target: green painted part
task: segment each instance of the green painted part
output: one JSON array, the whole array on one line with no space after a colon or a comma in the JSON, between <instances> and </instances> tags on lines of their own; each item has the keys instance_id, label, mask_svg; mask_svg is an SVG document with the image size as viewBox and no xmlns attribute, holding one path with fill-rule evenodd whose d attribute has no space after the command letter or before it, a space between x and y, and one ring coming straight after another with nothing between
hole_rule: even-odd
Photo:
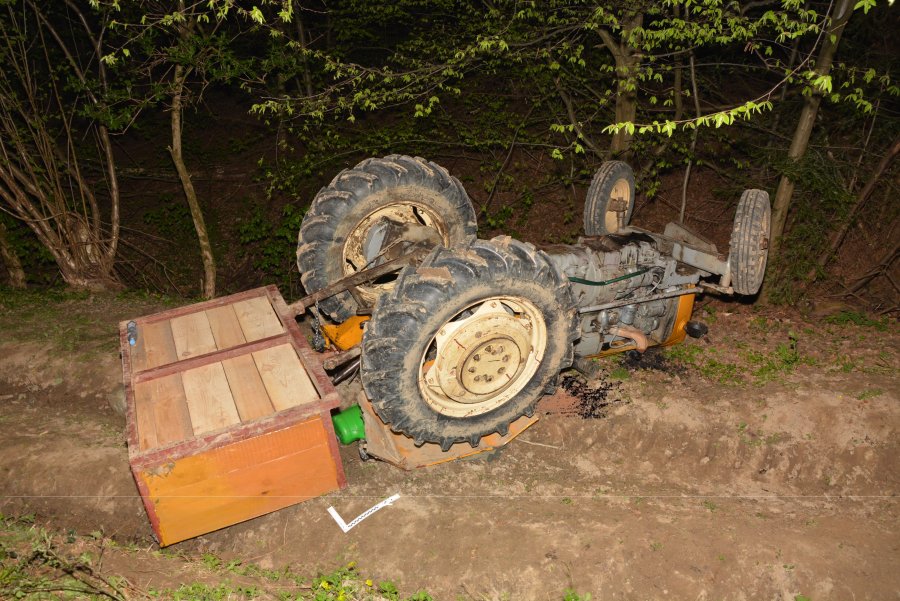
<instances>
[{"instance_id":1,"label":"green painted part","mask_svg":"<svg viewBox=\"0 0 900 601\"><path fill-rule=\"evenodd\" d=\"M643 268L643 269L608 280L602 281L598 281L588 280L572 276L568 277L569 280L574 283L591 286L605 286L620 281L641 275L649 271L649 268Z\"/></svg>"},{"instance_id":2,"label":"green painted part","mask_svg":"<svg viewBox=\"0 0 900 601\"><path fill-rule=\"evenodd\" d=\"M347 409L332 416L332 420L337 437L342 444L349 444L356 441L365 439L365 433L364 422L361 409L359 405L354 405Z\"/></svg>"}]
</instances>

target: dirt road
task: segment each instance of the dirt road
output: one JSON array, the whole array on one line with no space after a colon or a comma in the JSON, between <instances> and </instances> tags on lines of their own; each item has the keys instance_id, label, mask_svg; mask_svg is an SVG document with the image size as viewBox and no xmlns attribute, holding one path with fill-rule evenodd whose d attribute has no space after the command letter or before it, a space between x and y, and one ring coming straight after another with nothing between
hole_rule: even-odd
<instances>
[{"instance_id":1,"label":"dirt road","mask_svg":"<svg viewBox=\"0 0 900 601\"><path fill-rule=\"evenodd\" d=\"M897 494L900 489L898 338L896 323L808 322L795 315L754 313L744 307L721 306L706 313L712 334L635 368L608 362L597 385L609 386L605 418L548 415L509 446L494 454L408 473L377 462L361 462L352 446L342 453L350 487L339 492L175 546L188 555L205 553L313 574L354 560L362 572L397 582L401 592L426 589L437 599L559 599L567 587L600 599L888 599L900 597L900 544ZM60 530L100 531L116 540L152 549L148 524L128 468L122 417L112 409L121 377L115 345L115 321L153 311L153 302L77 297L40 309L25 298L3 307L0 318L0 513L30 514ZM344 535L325 510L331 505L348 520L395 492L401 498ZM172 576L144 568L137 557L115 566L145 590ZM34 335L40 323L65 316L65 323L46 335Z\"/></svg>"}]
</instances>

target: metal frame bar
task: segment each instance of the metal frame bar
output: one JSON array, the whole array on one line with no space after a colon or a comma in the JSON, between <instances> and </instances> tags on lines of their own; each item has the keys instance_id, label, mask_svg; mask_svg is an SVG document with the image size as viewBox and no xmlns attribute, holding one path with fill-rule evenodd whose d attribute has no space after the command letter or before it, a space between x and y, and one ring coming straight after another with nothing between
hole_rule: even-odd
<instances>
[{"instance_id":1,"label":"metal frame bar","mask_svg":"<svg viewBox=\"0 0 900 601\"><path fill-rule=\"evenodd\" d=\"M367 269L346 277L307 296L287 306L288 314L292 316L303 314L307 308L314 305L318 302L341 292L351 290L357 286L368 281L388 274L404 266L415 263L431 251L433 247L425 246L417 246L408 253L377 266Z\"/></svg>"},{"instance_id":2,"label":"metal frame bar","mask_svg":"<svg viewBox=\"0 0 900 601\"><path fill-rule=\"evenodd\" d=\"M580 314L603 311L607 309L630 305L632 304L648 302L692 294L698 294L703 292L702 288L697 287L693 287L652 295L645 297L625 299L608 303L580 308L577 310Z\"/></svg>"}]
</instances>

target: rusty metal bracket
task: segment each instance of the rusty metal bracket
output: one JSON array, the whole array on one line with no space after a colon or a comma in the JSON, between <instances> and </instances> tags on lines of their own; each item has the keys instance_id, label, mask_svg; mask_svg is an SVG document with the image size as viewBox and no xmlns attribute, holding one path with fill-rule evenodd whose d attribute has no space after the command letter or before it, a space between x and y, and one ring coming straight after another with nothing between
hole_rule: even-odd
<instances>
[{"instance_id":1,"label":"rusty metal bracket","mask_svg":"<svg viewBox=\"0 0 900 601\"><path fill-rule=\"evenodd\" d=\"M344 278L309 295L289 305L288 309L293 316L302 315L307 308L314 305L324 299L354 288L359 285L390 273L408 265L417 263L433 249L430 245L416 245L409 252L395 259L390 260L382 264L359 272Z\"/></svg>"}]
</instances>

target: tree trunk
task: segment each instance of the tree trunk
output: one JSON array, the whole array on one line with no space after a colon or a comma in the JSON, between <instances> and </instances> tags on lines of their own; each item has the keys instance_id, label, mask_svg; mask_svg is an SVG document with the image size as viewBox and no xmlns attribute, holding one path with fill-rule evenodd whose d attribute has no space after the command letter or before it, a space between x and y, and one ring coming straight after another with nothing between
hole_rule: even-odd
<instances>
[{"instance_id":1,"label":"tree trunk","mask_svg":"<svg viewBox=\"0 0 900 601\"><path fill-rule=\"evenodd\" d=\"M824 35L823 46L817 58L814 73L819 76L827 76L830 72L842 32L851 15L853 7L853 0L839 0L829 17L830 23ZM794 182L787 176L781 177L774 199L770 239L770 266L778 256L794 189ZM792 161L799 161L805 155L822 96L817 90L804 99L804 105L798 122L787 157Z\"/></svg>"},{"instance_id":2,"label":"tree trunk","mask_svg":"<svg viewBox=\"0 0 900 601\"><path fill-rule=\"evenodd\" d=\"M304 52L301 57L302 63L302 67L303 85L307 98L313 97L313 89L311 72L307 56L305 51L308 49L308 35L304 25L302 13L302 6L298 4L297 9L295 13L296 27L300 45Z\"/></svg>"},{"instance_id":3,"label":"tree trunk","mask_svg":"<svg viewBox=\"0 0 900 601\"><path fill-rule=\"evenodd\" d=\"M673 121L681 121L684 113L683 90L683 72L684 64L680 53L675 60L673 90L673 99L675 111ZM677 3L674 7L674 13L676 18L681 18L680 7Z\"/></svg>"},{"instance_id":4,"label":"tree trunk","mask_svg":"<svg viewBox=\"0 0 900 601\"><path fill-rule=\"evenodd\" d=\"M696 146L700 129L695 127L693 131L689 150L688 163L685 170L682 189L682 196L679 217L679 223L683 225L687 200L687 193L693 164L695 159ZM695 114L698 119L701 117L701 111L695 65L695 58L692 50L689 57L689 64L691 80L693 101L695 110Z\"/></svg>"},{"instance_id":5,"label":"tree trunk","mask_svg":"<svg viewBox=\"0 0 900 601\"><path fill-rule=\"evenodd\" d=\"M36 3L29 1L25 12L9 12L0 36L6 51L4 69L0 78L0 201L8 206L9 213L26 224L52 255L66 284L73 287L95 289L115 289L120 287L113 270L119 233L119 189L109 133L103 123L95 123L92 130L79 131L73 130L74 116L85 109L82 100L73 101L58 88L59 79L45 76L48 72L67 68L61 79L73 77L84 84L86 103L101 110L106 107L93 91L93 79L83 71L72 50L77 45L74 30L67 31L71 38L63 38ZM82 170L79 151L87 134L99 148L111 207L108 222L104 219L94 189L101 184L88 180ZM79 17L94 53L92 60L84 47L85 63L99 62L98 76L105 92L105 72L99 59L102 52L100 41L93 35L87 20L70 0L66 0L69 9ZM48 33L62 52L63 60L48 53Z\"/></svg>"},{"instance_id":6,"label":"tree trunk","mask_svg":"<svg viewBox=\"0 0 900 601\"><path fill-rule=\"evenodd\" d=\"M617 83L617 91L615 109L615 123L635 122L637 107L637 81L635 71L640 59L640 50L628 44L630 33L633 29L642 25L643 14L636 14L628 22L622 23L621 39L616 39L606 30L600 28L599 33L604 44L613 56L616 65ZM622 128L614 135L610 148L610 154L627 158L633 136Z\"/></svg>"},{"instance_id":7,"label":"tree trunk","mask_svg":"<svg viewBox=\"0 0 900 601\"><path fill-rule=\"evenodd\" d=\"M12 288L21 289L26 289L26 280L24 271L20 260L9 240L6 227L0 220L0 255L8 273L9 277L9 283Z\"/></svg>"},{"instance_id":8,"label":"tree trunk","mask_svg":"<svg viewBox=\"0 0 900 601\"><path fill-rule=\"evenodd\" d=\"M216 266L205 222L190 175L184 161L182 151L182 124L184 84L189 72L181 65L176 65L174 69L171 114L171 125L172 145L168 148L177 172L188 204L199 243L201 256L204 268L204 278L202 288L203 298L213 298L216 294Z\"/></svg>"}]
</instances>

